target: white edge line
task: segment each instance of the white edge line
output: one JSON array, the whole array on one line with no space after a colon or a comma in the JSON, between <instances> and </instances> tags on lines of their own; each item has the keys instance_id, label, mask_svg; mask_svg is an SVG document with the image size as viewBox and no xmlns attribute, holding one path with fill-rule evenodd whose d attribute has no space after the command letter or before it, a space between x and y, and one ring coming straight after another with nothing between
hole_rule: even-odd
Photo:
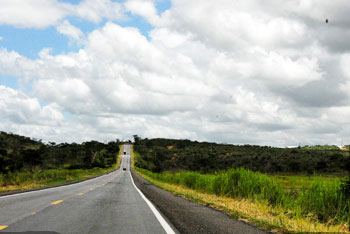
<instances>
[{"instance_id":1,"label":"white edge line","mask_svg":"<svg viewBox=\"0 0 350 234\"><path fill-rule=\"evenodd\" d=\"M107 176L107 174L91 179L90 179L83 181L71 184L58 186L56 187L40 189L32 191L18 193L16 194L12 194L1 196L0 195L0 199L11 197L19 196L24 195L26 195L34 193L47 191L52 190L57 190L65 188L72 186L74 186L97 179L102 177Z\"/></svg>"},{"instance_id":2,"label":"white edge line","mask_svg":"<svg viewBox=\"0 0 350 234\"><path fill-rule=\"evenodd\" d=\"M6 198L18 196L32 194L32 193L43 192L51 190L58 190L73 186L75 186L90 182L95 180L100 179L113 173L120 171L121 170L115 170L110 173L103 175L90 179L88 179L84 181L79 182L66 185L57 186L57 187L48 188L40 189L32 191L25 192L0 196L0 200Z\"/></svg>"},{"instance_id":3,"label":"white edge line","mask_svg":"<svg viewBox=\"0 0 350 234\"><path fill-rule=\"evenodd\" d=\"M163 228L167 234L175 234L175 232L174 231L166 221L155 207L146 197L142 192L143 191L139 190L135 184L130 171L129 172L132 182L133 186L134 186L141 196L145 201L150 208L153 213Z\"/></svg>"}]
</instances>

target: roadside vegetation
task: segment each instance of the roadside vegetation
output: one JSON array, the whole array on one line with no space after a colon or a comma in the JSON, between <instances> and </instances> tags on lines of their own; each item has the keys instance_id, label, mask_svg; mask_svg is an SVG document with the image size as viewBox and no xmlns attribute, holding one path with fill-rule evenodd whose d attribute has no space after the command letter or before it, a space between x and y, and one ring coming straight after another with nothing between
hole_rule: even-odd
<instances>
[{"instance_id":1,"label":"roadside vegetation","mask_svg":"<svg viewBox=\"0 0 350 234\"><path fill-rule=\"evenodd\" d=\"M135 145L135 150L139 152L141 156L137 162L137 167L144 168L154 172L186 170L184 171L195 171L203 173L212 173L219 171L242 167L249 170L272 174L294 174L310 176L316 174L330 174L345 175L347 171L347 164L349 164L349 152L343 150L336 146L310 146L291 148L279 148L267 146L221 144L183 140L155 139L140 139L136 138Z\"/></svg>"},{"instance_id":2,"label":"roadside vegetation","mask_svg":"<svg viewBox=\"0 0 350 234\"><path fill-rule=\"evenodd\" d=\"M26 171L14 173L10 173L6 175L0 174L0 192L6 192L18 190L37 188L48 186L52 186L69 182L74 181L81 180L101 175L112 171L116 168L112 167L108 168L100 168L96 167L91 169L50 169L42 171L38 171L30 172Z\"/></svg>"},{"instance_id":3,"label":"roadside vegetation","mask_svg":"<svg viewBox=\"0 0 350 234\"><path fill-rule=\"evenodd\" d=\"M225 196L220 196L213 194L204 192L181 185L164 182L158 179L154 179L149 173L158 174L136 168L137 172L146 179L161 188L190 200L221 210L230 215L233 219L237 219L254 224L256 226L263 229L286 233L299 233L314 232L323 233L328 232L339 233L337 232L348 233L348 225L345 223L333 224L329 222L321 222L312 215L300 216L291 214L292 212L279 207L269 205L265 202L244 198L233 198Z\"/></svg>"},{"instance_id":4,"label":"roadside vegetation","mask_svg":"<svg viewBox=\"0 0 350 234\"><path fill-rule=\"evenodd\" d=\"M4 132L0 132L0 192L41 187L63 183L71 181L84 179L112 171L118 167L118 162L120 163L118 156L120 141L112 141L107 143L103 143L95 141L85 142L81 144L74 143L68 144L69 143L56 144L52 142L45 144L39 140Z\"/></svg>"},{"instance_id":5,"label":"roadside vegetation","mask_svg":"<svg viewBox=\"0 0 350 234\"><path fill-rule=\"evenodd\" d=\"M332 184L341 181L345 180L346 178L344 174L318 175L317 174L311 175L307 175L279 174L272 174L271 173L270 178L277 183L281 184L285 189L290 190L295 190L297 191L303 189L301 188L305 188L307 189L317 182L320 181L325 184Z\"/></svg>"},{"instance_id":6,"label":"roadside vegetation","mask_svg":"<svg viewBox=\"0 0 350 234\"><path fill-rule=\"evenodd\" d=\"M138 172L155 184L175 193L181 191L180 195L226 211L235 217L246 220L264 228L292 232L330 232L347 231L350 220L350 199L349 180L346 176L349 163L349 155L341 149L327 146L288 148L277 148L254 146L238 146L175 140L156 139L150 140L137 140L135 146L135 165ZM255 207L260 210L250 209L246 206Z\"/></svg>"}]
</instances>

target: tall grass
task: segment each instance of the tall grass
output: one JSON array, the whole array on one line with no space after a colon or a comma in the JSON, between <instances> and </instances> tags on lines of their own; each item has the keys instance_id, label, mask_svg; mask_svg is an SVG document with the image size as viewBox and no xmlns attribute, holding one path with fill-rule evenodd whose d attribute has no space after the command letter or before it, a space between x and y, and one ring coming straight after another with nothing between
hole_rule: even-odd
<instances>
[{"instance_id":1,"label":"tall grass","mask_svg":"<svg viewBox=\"0 0 350 234\"><path fill-rule=\"evenodd\" d=\"M350 198L345 195L342 191L341 186L341 181L339 180L332 183L326 183L321 180L316 180L308 189L302 188L295 200L294 204L294 209L298 210L300 214L307 215L313 215L319 220L323 222L339 223L340 222L348 223L350 220Z\"/></svg>"},{"instance_id":2,"label":"tall grass","mask_svg":"<svg viewBox=\"0 0 350 234\"><path fill-rule=\"evenodd\" d=\"M325 183L321 180L315 180L309 188L303 188L299 191L288 191L283 188L282 184L274 181L270 176L263 174L254 172L240 168L214 174L202 174L195 172L163 173L153 173L144 169L136 168L142 173L154 179L164 182L180 185L203 192L220 196L236 198L247 198L266 203L274 207L278 207L295 216L307 216L318 220L322 222L337 223L344 223L350 221L350 199L343 194L341 188L341 181L339 180L332 183Z\"/></svg>"}]
</instances>

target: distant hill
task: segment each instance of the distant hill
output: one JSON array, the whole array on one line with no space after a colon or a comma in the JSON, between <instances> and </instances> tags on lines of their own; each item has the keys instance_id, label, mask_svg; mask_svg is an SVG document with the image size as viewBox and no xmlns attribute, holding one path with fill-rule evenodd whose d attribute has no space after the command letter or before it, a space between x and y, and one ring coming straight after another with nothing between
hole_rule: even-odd
<instances>
[{"instance_id":1,"label":"distant hill","mask_svg":"<svg viewBox=\"0 0 350 234\"><path fill-rule=\"evenodd\" d=\"M313 150L338 150L342 148L336 145L316 145L312 146L306 145L307 146L297 147L299 148Z\"/></svg>"},{"instance_id":2,"label":"distant hill","mask_svg":"<svg viewBox=\"0 0 350 234\"><path fill-rule=\"evenodd\" d=\"M0 147L7 148L15 148L28 146L37 145L42 145L42 142L39 140L33 139L28 137L17 135L12 133L8 133L1 131L0 132Z\"/></svg>"},{"instance_id":3,"label":"distant hill","mask_svg":"<svg viewBox=\"0 0 350 234\"><path fill-rule=\"evenodd\" d=\"M67 168L66 169L86 168L99 167L104 168L112 166L116 161L116 155L119 151L119 142L113 141L106 144L96 141L83 142L82 144L69 143L56 144L52 142L45 144L38 140L31 138L10 133L0 132L0 173L6 174L25 170L26 171Z\"/></svg>"},{"instance_id":4,"label":"distant hill","mask_svg":"<svg viewBox=\"0 0 350 234\"><path fill-rule=\"evenodd\" d=\"M219 144L207 142L201 142L186 140L160 139L138 139L135 143L135 149L140 155L135 165L155 172L166 171L175 171L182 170L197 171L206 173L240 167L256 171L267 173L303 173L307 174L318 173L345 173L349 160L348 153L335 146L312 146L292 148L279 148L266 146L246 145L239 145Z\"/></svg>"}]
</instances>

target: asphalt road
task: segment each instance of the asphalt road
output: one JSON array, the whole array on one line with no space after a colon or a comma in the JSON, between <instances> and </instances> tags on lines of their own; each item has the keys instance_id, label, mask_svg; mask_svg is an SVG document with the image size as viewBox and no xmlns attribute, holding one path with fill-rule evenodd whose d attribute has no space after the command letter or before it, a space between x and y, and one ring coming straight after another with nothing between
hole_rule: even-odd
<instances>
[{"instance_id":1,"label":"asphalt road","mask_svg":"<svg viewBox=\"0 0 350 234\"><path fill-rule=\"evenodd\" d=\"M0 197L0 233L103 233L150 233L154 234L161 233L177 233L176 229L167 221L141 193L135 186L130 173L130 155L131 149L130 145L124 145L123 149L126 153L122 158L121 169L106 175L79 183L53 188L5 196ZM123 168L127 169L125 172Z\"/></svg>"}]
</instances>

